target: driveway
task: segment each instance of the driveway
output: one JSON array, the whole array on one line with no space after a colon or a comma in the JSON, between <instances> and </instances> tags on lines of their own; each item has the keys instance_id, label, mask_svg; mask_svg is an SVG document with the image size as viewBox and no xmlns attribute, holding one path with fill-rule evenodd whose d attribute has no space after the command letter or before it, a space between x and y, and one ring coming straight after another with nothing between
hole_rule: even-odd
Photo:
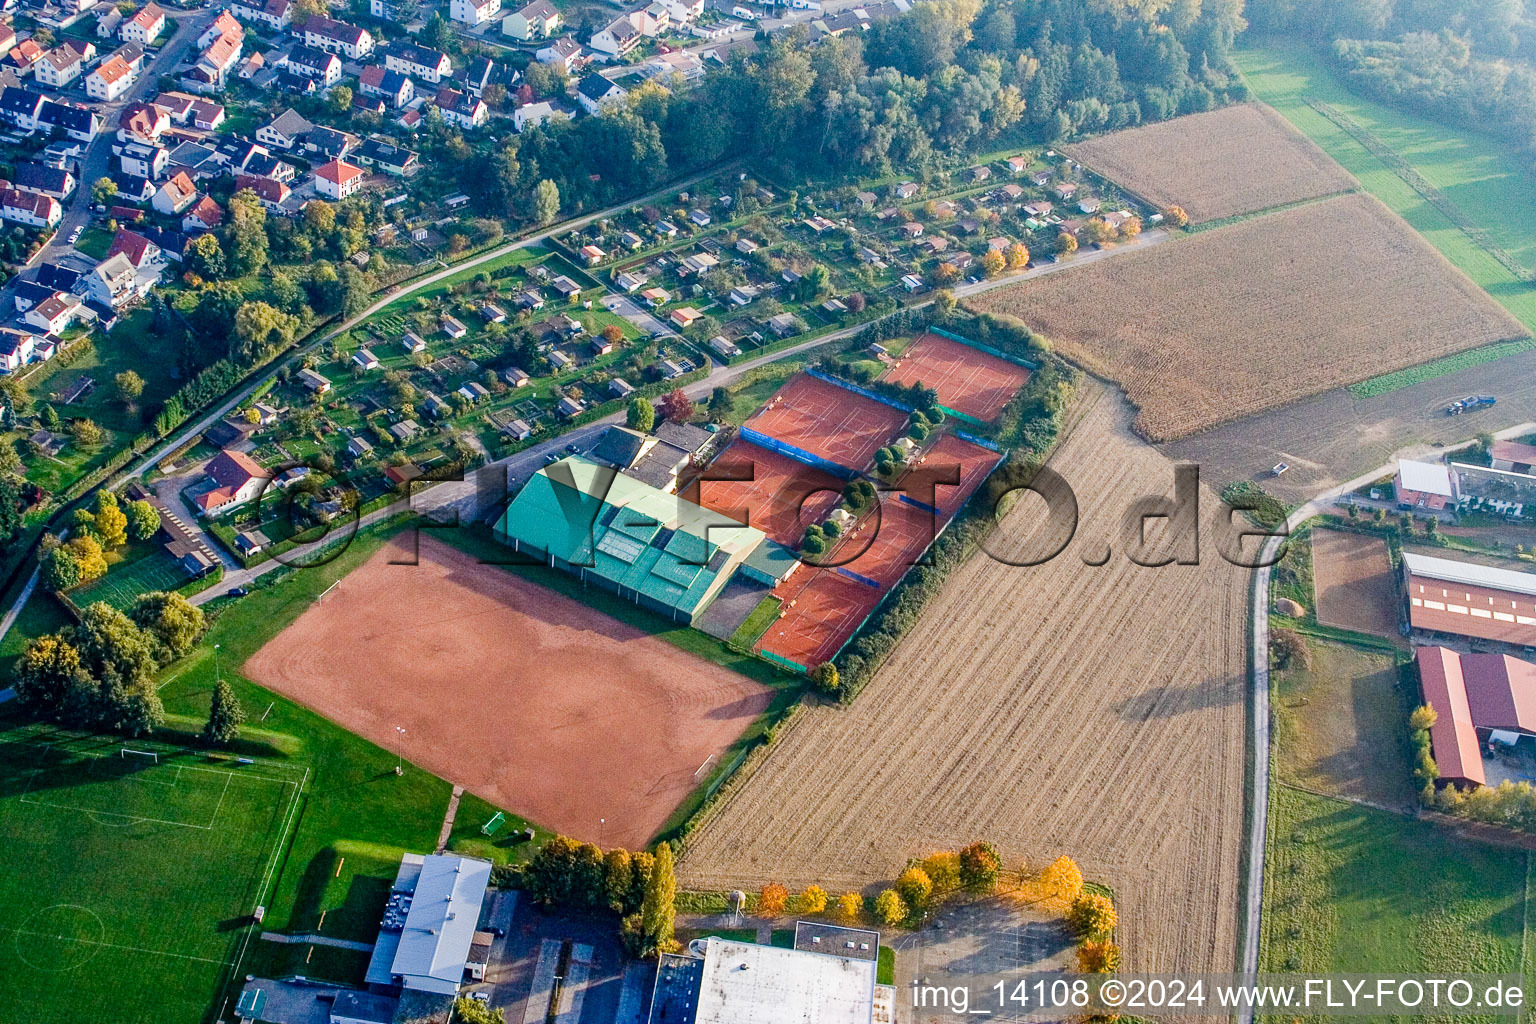
<instances>
[{"instance_id":1,"label":"driveway","mask_svg":"<svg viewBox=\"0 0 1536 1024\"><path fill-rule=\"evenodd\" d=\"M677 331L644 309L627 296L607 293L601 300L603 307L610 312L623 317L642 331L644 335L655 336L675 335Z\"/></svg>"}]
</instances>

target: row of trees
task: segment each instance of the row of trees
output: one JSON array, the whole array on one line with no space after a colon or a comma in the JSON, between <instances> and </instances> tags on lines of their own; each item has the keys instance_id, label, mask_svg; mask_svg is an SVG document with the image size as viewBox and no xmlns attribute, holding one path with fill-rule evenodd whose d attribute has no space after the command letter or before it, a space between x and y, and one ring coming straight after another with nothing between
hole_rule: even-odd
<instances>
[{"instance_id":1,"label":"row of trees","mask_svg":"<svg viewBox=\"0 0 1536 1024\"><path fill-rule=\"evenodd\" d=\"M81 611L78 623L53 634L42 635L29 643L16 667L13 684L18 698L33 714L76 727L105 729L138 736L164 724L164 712L153 680L158 669L190 652L207 626L202 612L177 593L151 592L140 596L126 613L99 601Z\"/></svg>"},{"instance_id":2,"label":"row of trees","mask_svg":"<svg viewBox=\"0 0 1536 1024\"><path fill-rule=\"evenodd\" d=\"M539 903L589 910L607 910L621 917L621 934L632 955L646 957L673 950L676 885L673 855L669 843L659 843L654 854L614 848L605 853L594 844L578 842L562 835L551 838L522 870L522 885Z\"/></svg>"},{"instance_id":3,"label":"row of trees","mask_svg":"<svg viewBox=\"0 0 1536 1024\"><path fill-rule=\"evenodd\" d=\"M122 505L114 492L103 488L97 492L92 507L78 507L73 515L71 540L64 542L52 534L44 537L41 552L42 582L53 591L66 590L104 575L108 568L104 553L123 546L131 538L136 541L146 541L159 530L160 514L148 501L138 500Z\"/></svg>"}]
</instances>

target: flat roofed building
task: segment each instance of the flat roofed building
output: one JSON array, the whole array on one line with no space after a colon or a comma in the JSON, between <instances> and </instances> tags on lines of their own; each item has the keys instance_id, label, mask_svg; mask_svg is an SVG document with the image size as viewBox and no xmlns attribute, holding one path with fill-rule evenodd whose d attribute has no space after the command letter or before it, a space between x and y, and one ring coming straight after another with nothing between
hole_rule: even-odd
<instances>
[{"instance_id":1,"label":"flat roofed building","mask_svg":"<svg viewBox=\"0 0 1536 1024\"><path fill-rule=\"evenodd\" d=\"M405 855L386 907L384 921L365 978L370 985L396 986L409 990L454 996L463 982L493 865L486 861L449 855Z\"/></svg>"},{"instance_id":2,"label":"flat roofed building","mask_svg":"<svg viewBox=\"0 0 1536 1024\"><path fill-rule=\"evenodd\" d=\"M1415 630L1460 635L1526 646L1536 646L1536 574L1405 552L1402 567L1410 627Z\"/></svg>"},{"instance_id":3,"label":"flat roofed building","mask_svg":"<svg viewBox=\"0 0 1536 1024\"><path fill-rule=\"evenodd\" d=\"M841 949L837 952L823 952L807 939L808 948L782 948L711 937L690 943L690 957L668 957L659 976L650 1020L652 1024L677 1019L686 1024L871 1024L884 987L876 984L878 936L872 933L821 926L818 931L850 932L859 936L874 936L868 951ZM825 944L842 946L843 938L827 935Z\"/></svg>"},{"instance_id":4,"label":"flat roofed building","mask_svg":"<svg viewBox=\"0 0 1536 1024\"><path fill-rule=\"evenodd\" d=\"M766 541L765 533L581 456L573 456L539 470L518 494L494 529L498 538L518 551L541 557L550 564L679 622L691 624L710 604L739 566Z\"/></svg>"}]
</instances>

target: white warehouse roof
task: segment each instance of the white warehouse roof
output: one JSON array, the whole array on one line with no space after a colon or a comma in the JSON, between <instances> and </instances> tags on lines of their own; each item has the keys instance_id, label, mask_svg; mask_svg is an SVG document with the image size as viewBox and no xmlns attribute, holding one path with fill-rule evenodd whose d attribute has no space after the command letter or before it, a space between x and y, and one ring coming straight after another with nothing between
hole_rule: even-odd
<instances>
[{"instance_id":1,"label":"white warehouse roof","mask_svg":"<svg viewBox=\"0 0 1536 1024\"><path fill-rule=\"evenodd\" d=\"M1399 479L1403 488L1415 492L1453 497L1453 490L1449 467L1439 463L1432 463L1409 460L1399 460L1398 467Z\"/></svg>"},{"instance_id":2,"label":"white warehouse roof","mask_svg":"<svg viewBox=\"0 0 1536 1024\"><path fill-rule=\"evenodd\" d=\"M370 983L399 983L406 989L451 995L459 990L493 866L488 861L454 856L405 854L393 891L412 893L404 924L399 933L381 932L367 978Z\"/></svg>"},{"instance_id":3,"label":"white warehouse roof","mask_svg":"<svg viewBox=\"0 0 1536 1024\"><path fill-rule=\"evenodd\" d=\"M876 961L711 938L708 938L694 1024L871 1024L875 995Z\"/></svg>"},{"instance_id":4,"label":"white warehouse roof","mask_svg":"<svg viewBox=\"0 0 1536 1024\"><path fill-rule=\"evenodd\" d=\"M1405 552L1402 556L1404 565L1412 575L1441 581L1489 588L1527 595L1536 596L1536 574Z\"/></svg>"}]
</instances>

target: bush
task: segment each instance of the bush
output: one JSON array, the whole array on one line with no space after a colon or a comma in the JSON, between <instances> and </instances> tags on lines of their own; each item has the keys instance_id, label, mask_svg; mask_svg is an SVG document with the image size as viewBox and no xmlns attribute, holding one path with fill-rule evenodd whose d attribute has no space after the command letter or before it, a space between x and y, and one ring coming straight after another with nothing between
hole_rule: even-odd
<instances>
[{"instance_id":1,"label":"bush","mask_svg":"<svg viewBox=\"0 0 1536 1024\"><path fill-rule=\"evenodd\" d=\"M1112 901L1106 896L1099 893L1083 892L1073 901L1068 916L1068 922L1076 934L1092 940L1107 938L1116 926L1118 919Z\"/></svg>"},{"instance_id":2,"label":"bush","mask_svg":"<svg viewBox=\"0 0 1536 1024\"><path fill-rule=\"evenodd\" d=\"M894 926L905 920L909 915L909 909L897 891L893 889L885 889L877 897L875 903L875 913L880 922L888 926Z\"/></svg>"},{"instance_id":3,"label":"bush","mask_svg":"<svg viewBox=\"0 0 1536 1024\"><path fill-rule=\"evenodd\" d=\"M926 906L933 892L933 883L921 867L912 866L906 869L897 880L895 889L905 904L913 910L919 910Z\"/></svg>"},{"instance_id":4,"label":"bush","mask_svg":"<svg viewBox=\"0 0 1536 1024\"><path fill-rule=\"evenodd\" d=\"M1311 667L1311 650L1305 639L1292 629L1276 628L1271 630L1269 641L1271 662L1276 668L1306 670Z\"/></svg>"}]
</instances>

